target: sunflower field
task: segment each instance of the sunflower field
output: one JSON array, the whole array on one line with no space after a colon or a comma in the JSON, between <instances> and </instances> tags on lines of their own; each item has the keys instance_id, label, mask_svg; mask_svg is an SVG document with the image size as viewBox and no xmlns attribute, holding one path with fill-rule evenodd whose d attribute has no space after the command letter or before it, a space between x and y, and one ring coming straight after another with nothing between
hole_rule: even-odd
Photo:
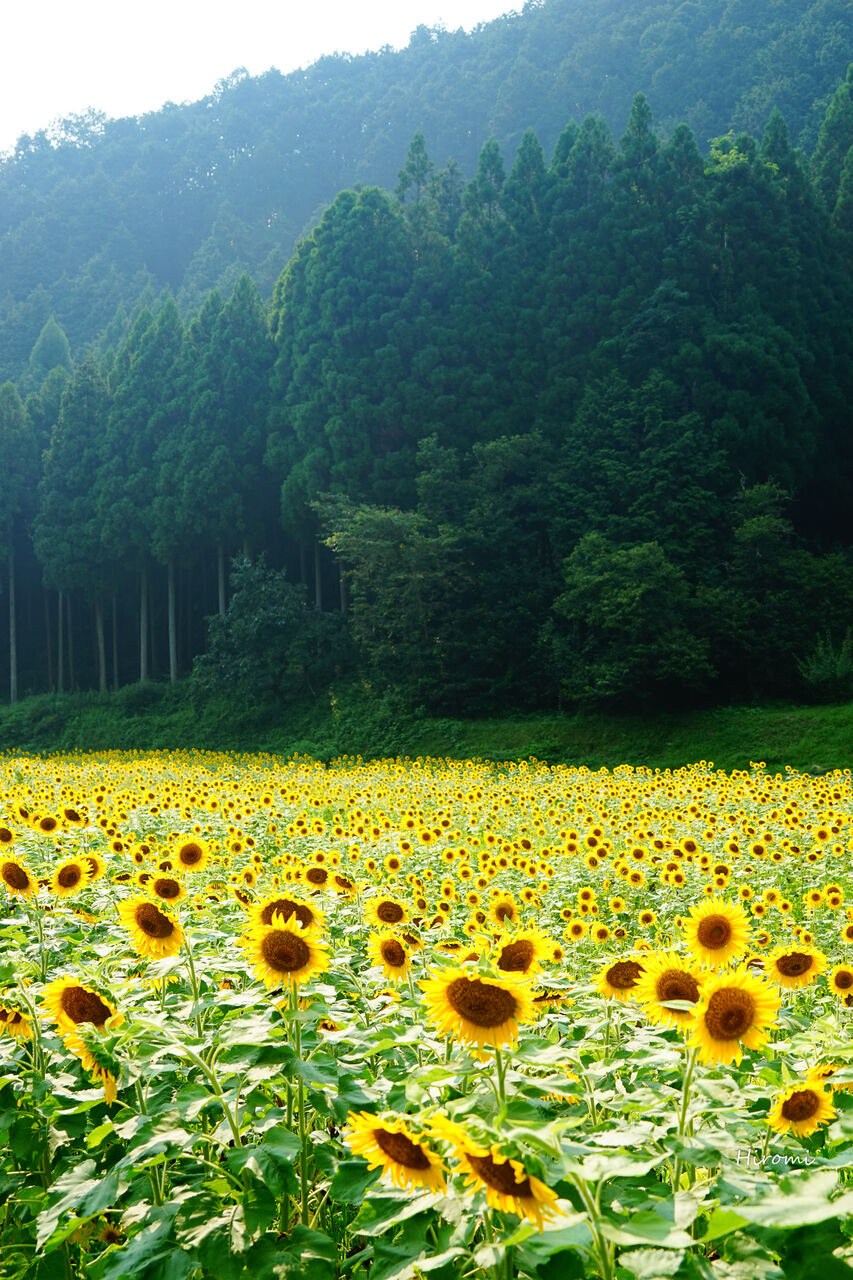
<instances>
[{"instance_id":1,"label":"sunflower field","mask_svg":"<svg viewBox=\"0 0 853 1280\"><path fill-rule=\"evenodd\" d=\"M853 798L849 769L818 777L754 766L729 775L706 761L672 772L622 766L612 771L446 759L340 760L327 767L310 759L166 753L0 759L0 1277L33 1280L271 1280L533 1279L801 1280L853 1276Z\"/></svg>"}]
</instances>

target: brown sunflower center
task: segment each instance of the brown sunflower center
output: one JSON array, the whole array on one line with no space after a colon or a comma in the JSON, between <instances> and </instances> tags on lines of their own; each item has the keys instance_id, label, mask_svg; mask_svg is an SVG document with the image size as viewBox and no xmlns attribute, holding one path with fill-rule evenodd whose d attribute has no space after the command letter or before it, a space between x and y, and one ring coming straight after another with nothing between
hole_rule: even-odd
<instances>
[{"instance_id":1,"label":"brown sunflower center","mask_svg":"<svg viewBox=\"0 0 853 1280\"><path fill-rule=\"evenodd\" d=\"M182 846L178 853L178 860L185 866L191 866L195 865L203 859L203 852L200 846L193 841Z\"/></svg>"},{"instance_id":2,"label":"brown sunflower center","mask_svg":"<svg viewBox=\"0 0 853 1280\"><path fill-rule=\"evenodd\" d=\"M621 961L608 968L605 978L611 987L622 990L633 988L643 971L642 966L634 961Z\"/></svg>"},{"instance_id":3,"label":"brown sunflower center","mask_svg":"<svg viewBox=\"0 0 853 1280\"><path fill-rule=\"evenodd\" d=\"M490 1156L478 1156L466 1153L467 1160L479 1178L488 1186L504 1195L525 1198L533 1196L529 1176L519 1181L509 1161L499 1163Z\"/></svg>"},{"instance_id":4,"label":"brown sunflower center","mask_svg":"<svg viewBox=\"0 0 853 1280\"><path fill-rule=\"evenodd\" d=\"M79 812L72 808L65 808L63 812L66 819L73 823L80 822L81 818Z\"/></svg>"},{"instance_id":5,"label":"brown sunflower center","mask_svg":"<svg viewBox=\"0 0 853 1280\"><path fill-rule=\"evenodd\" d=\"M338 874L334 878L335 884L340 888L346 891L353 889L354 885L352 881L346 877Z\"/></svg>"},{"instance_id":6,"label":"brown sunflower center","mask_svg":"<svg viewBox=\"0 0 853 1280\"><path fill-rule=\"evenodd\" d=\"M480 980L460 977L451 982L446 989L446 998L454 1012L475 1025L487 1029L499 1026L514 1016L517 1008L517 1001L513 994L501 987L484 983Z\"/></svg>"},{"instance_id":7,"label":"brown sunflower center","mask_svg":"<svg viewBox=\"0 0 853 1280\"><path fill-rule=\"evenodd\" d=\"M170 937L174 930L174 922L157 908L153 903L143 903L138 906L135 913L135 921L138 928L150 938L159 939Z\"/></svg>"},{"instance_id":8,"label":"brown sunflower center","mask_svg":"<svg viewBox=\"0 0 853 1280\"><path fill-rule=\"evenodd\" d=\"M794 952L788 955L779 956L776 962L776 967L781 975L788 977L796 977L807 973L814 967L814 957L808 953Z\"/></svg>"},{"instance_id":9,"label":"brown sunflower center","mask_svg":"<svg viewBox=\"0 0 853 1280\"><path fill-rule=\"evenodd\" d=\"M712 993L705 1014L705 1027L709 1035L715 1040L729 1040L738 1039L749 1030L753 1023L756 1011L755 1001L750 993L740 988L724 988Z\"/></svg>"},{"instance_id":10,"label":"brown sunflower center","mask_svg":"<svg viewBox=\"0 0 853 1280\"><path fill-rule=\"evenodd\" d=\"M99 1027L103 1026L113 1011L95 994L80 986L69 986L63 990L61 997L61 1006L64 1013L76 1024L91 1023Z\"/></svg>"},{"instance_id":11,"label":"brown sunflower center","mask_svg":"<svg viewBox=\"0 0 853 1280\"><path fill-rule=\"evenodd\" d=\"M697 930L697 941L708 950L716 950L724 948L732 938L732 927L730 922L724 915L713 914L704 918L700 923Z\"/></svg>"},{"instance_id":12,"label":"brown sunflower center","mask_svg":"<svg viewBox=\"0 0 853 1280\"><path fill-rule=\"evenodd\" d=\"M0 843L11 843L14 837L12 832L8 827L0 826Z\"/></svg>"},{"instance_id":13,"label":"brown sunflower center","mask_svg":"<svg viewBox=\"0 0 853 1280\"><path fill-rule=\"evenodd\" d=\"M15 890L24 890L30 886L30 878L22 867L14 862L8 861L3 863L1 874L5 883Z\"/></svg>"},{"instance_id":14,"label":"brown sunflower center","mask_svg":"<svg viewBox=\"0 0 853 1280\"><path fill-rule=\"evenodd\" d=\"M376 908L376 916L384 923L399 923L403 918L405 913L402 907L397 903L383 899Z\"/></svg>"},{"instance_id":15,"label":"brown sunflower center","mask_svg":"<svg viewBox=\"0 0 853 1280\"><path fill-rule=\"evenodd\" d=\"M402 1133L391 1132L378 1128L373 1131L374 1140L384 1154L396 1163L404 1167L417 1170L424 1170L430 1168L430 1162L428 1157L420 1146Z\"/></svg>"},{"instance_id":16,"label":"brown sunflower center","mask_svg":"<svg viewBox=\"0 0 853 1280\"><path fill-rule=\"evenodd\" d=\"M842 970L835 975L834 981L836 988L843 990L847 990L853 986L853 972L846 970Z\"/></svg>"},{"instance_id":17,"label":"brown sunflower center","mask_svg":"<svg viewBox=\"0 0 853 1280\"><path fill-rule=\"evenodd\" d=\"M281 973L291 973L299 970L309 963L311 956L310 948L303 939L288 931L280 930L273 930L263 938L260 947L261 955L269 968Z\"/></svg>"},{"instance_id":18,"label":"brown sunflower center","mask_svg":"<svg viewBox=\"0 0 853 1280\"><path fill-rule=\"evenodd\" d=\"M388 939L383 941L380 947L380 952L385 963L393 967L401 967L405 964L406 956L405 948L395 939Z\"/></svg>"},{"instance_id":19,"label":"brown sunflower center","mask_svg":"<svg viewBox=\"0 0 853 1280\"><path fill-rule=\"evenodd\" d=\"M805 1089L793 1093L783 1104L781 1110L782 1117L793 1122L801 1122L814 1116L820 1110L820 1098L813 1090Z\"/></svg>"},{"instance_id":20,"label":"brown sunflower center","mask_svg":"<svg viewBox=\"0 0 853 1280\"><path fill-rule=\"evenodd\" d=\"M513 904L503 902L497 904L494 910L494 916L499 921L509 920L512 921L515 917L515 909Z\"/></svg>"},{"instance_id":21,"label":"brown sunflower center","mask_svg":"<svg viewBox=\"0 0 853 1280\"><path fill-rule=\"evenodd\" d=\"M328 878L328 872L325 868L319 867L312 867L306 873L306 880L310 883L316 885L324 885Z\"/></svg>"},{"instance_id":22,"label":"brown sunflower center","mask_svg":"<svg viewBox=\"0 0 853 1280\"><path fill-rule=\"evenodd\" d=\"M180 897L181 891L181 885L177 880L167 877L160 877L154 880L153 887L158 896L165 899L176 899Z\"/></svg>"},{"instance_id":23,"label":"brown sunflower center","mask_svg":"<svg viewBox=\"0 0 853 1280\"><path fill-rule=\"evenodd\" d=\"M660 975L656 985L656 993L658 1000L662 1002L678 1000L695 1003L699 1000L699 989L695 978L688 971L672 970L666 971Z\"/></svg>"},{"instance_id":24,"label":"brown sunflower center","mask_svg":"<svg viewBox=\"0 0 853 1280\"><path fill-rule=\"evenodd\" d=\"M499 969L509 972L527 972L535 958L535 947L529 939L520 939L503 946L497 964Z\"/></svg>"},{"instance_id":25,"label":"brown sunflower center","mask_svg":"<svg viewBox=\"0 0 853 1280\"><path fill-rule=\"evenodd\" d=\"M73 888L79 883L82 878L82 870L77 864L69 864L61 868L57 876L58 883L62 888L67 889Z\"/></svg>"},{"instance_id":26,"label":"brown sunflower center","mask_svg":"<svg viewBox=\"0 0 853 1280\"><path fill-rule=\"evenodd\" d=\"M305 905L286 898L281 898L267 904L260 913L260 920L265 925L270 925L273 915L279 914L285 922L293 915L306 928L313 924L315 919L313 912Z\"/></svg>"},{"instance_id":27,"label":"brown sunflower center","mask_svg":"<svg viewBox=\"0 0 853 1280\"><path fill-rule=\"evenodd\" d=\"M44 832L49 833L53 831L56 828L57 824L56 820L52 817L45 817L39 821L39 829Z\"/></svg>"}]
</instances>

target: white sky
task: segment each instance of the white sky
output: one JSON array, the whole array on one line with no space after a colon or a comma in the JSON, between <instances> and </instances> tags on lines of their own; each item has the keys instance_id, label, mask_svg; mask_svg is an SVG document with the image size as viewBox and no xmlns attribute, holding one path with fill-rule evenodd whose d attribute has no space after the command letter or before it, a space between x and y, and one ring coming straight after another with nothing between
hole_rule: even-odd
<instances>
[{"instance_id":1,"label":"white sky","mask_svg":"<svg viewBox=\"0 0 853 1280\"><path fill-rule=\"evenodd\" d=\"M469 28L522 6L522 0L235 0L85 0L0 0L0 46L4 50L0 78L0 152L11 150L21 133L33 134L57 118L79 113L91 106L113 117L142 114L169 102L195 101L211 91L217 82L241 66L254 76L273 66L286 73L334 52L360 53L389 45L403 48L417 25Z\"/></svg>"}]
</instances>

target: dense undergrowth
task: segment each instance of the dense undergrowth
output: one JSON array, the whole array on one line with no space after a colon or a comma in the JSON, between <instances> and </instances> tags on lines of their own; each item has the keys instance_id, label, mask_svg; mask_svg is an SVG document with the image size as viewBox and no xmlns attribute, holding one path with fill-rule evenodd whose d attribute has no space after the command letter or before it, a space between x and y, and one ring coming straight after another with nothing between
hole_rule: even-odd
<instances>
[{"instance_id":1,"label":"dense undergrowth","mask_svg":"<svg viewBox=\"0 0 853 1280\"><path fill-rule=\"evenodd\" d=\"M283 709L242 705L222 696L198 699L185 682L172 686L152 682L128 686L114 694L41 695L0 710L0 749L41 753L72 750L189 748L232 751L264 751L285 755L304 753L325 761L346 754L375 758L386 755L439 755L511 759L529 756L597 768L626 762L664 768L702 757L726 769L746 768L752 760L763 760L771 770L787 765L814 772L849 766L853 739L853 702L824 706L781 704L726 707L645 716L524 714L462 720L414 715L388 696L380 697L362 683L340 687Z\"/></svg>"}]
</instances>

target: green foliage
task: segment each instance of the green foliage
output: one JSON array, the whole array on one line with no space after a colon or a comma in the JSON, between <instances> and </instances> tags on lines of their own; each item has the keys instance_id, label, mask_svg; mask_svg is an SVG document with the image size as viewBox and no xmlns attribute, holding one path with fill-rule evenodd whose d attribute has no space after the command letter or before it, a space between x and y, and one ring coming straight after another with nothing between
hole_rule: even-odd
<instances>
[{"instance_id":1,"label":"green foliage","mask_svg":"<svg viewBox=\"0 0 853 1280\"><path fill-rule=\"evenodd\" d=\"M448 605L461 589L466 567L460 562L458 538L450 530L432 528L421 515L395 509L357 506L343 499L328 499L317 508L327 534L326 543L341 559L349 585L351 633L371 671L416 704L433 705L444 702L448 685L454 684L454 636L452 610Z\"/></svg>"},{"instance_id":2,"label":"green foliage","mask_svg":"<svg viewBox=\"0 0 853 1280\"><path fill-rule=\"evenodd\" d=\"M840 643L835 643L830 633L826 632L819 635L812 650L805 658L798 661L798 668L810 697L817 702L835 702L853 698L853 629L848 627Z\"/></svg>"},{"instance_id":3,"label":"green foliage","mask_svg":"<svg viewBox=\"0 0 853 1280\"><path fill-rule=\"evenodd\" d=\"M304 590L287 581L285 573L268 568L263 556L254 564L242 556L234 561L231 579L232 595L225 616L209 618L207 651L196 660L193 681L202 693L215 694L233 691L251 706L285 705L328 685L340 672L347 659L347 647L338 616L320 613L306 604Z\"/></svg>"},{"instance_id":4,"label":"green foliage","mask_svg":"<svg viewBox=\"0 0 853 1280\"><path fill-rule=\"evenodd\" d=\"M592 533L581 539L564 566L566 590L555 602L555 612L568 624L553 646L563 697L584 707L597 704L637 705L654 698L670 700L709 681L713 676L706 641L694 631L695 604L683 573L669 561L659 544L654 542L614 549L600 534Z\"/></svg>"}]
</instances>

